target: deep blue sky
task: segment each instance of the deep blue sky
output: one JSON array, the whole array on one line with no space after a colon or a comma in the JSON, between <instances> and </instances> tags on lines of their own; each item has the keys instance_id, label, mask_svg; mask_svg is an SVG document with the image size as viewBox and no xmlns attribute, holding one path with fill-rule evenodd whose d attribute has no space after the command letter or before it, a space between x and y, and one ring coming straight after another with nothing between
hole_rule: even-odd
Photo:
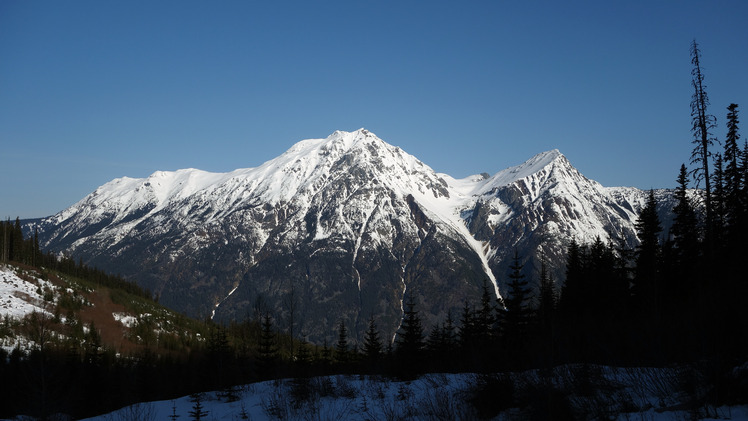
<instances>
[{"instance_id":1,"label":"deep blue sky","mask_svg":"<svg viewBox=\"0 0 748 421\"><path fill-rule=\"evenodd\" d=\"M483 2L349 1L49 1L1 0L0 5L0 136L1 218L48 216L68 207L105 182L120 176L145 177L157 170L193 168L220 172L261 165L301 139L325 137L335 130L353 130L364 127L440 171L459 178L478 172L493 173L549 149L558 148L587 176L607 186L672 187L680 165L690 157L690 41L699 41L712 114L718 116L718 135L723 138L725 109L730 102L741 104L743 139L748 133L748 1L489 1Z\"/></svg>"}]
</instances>

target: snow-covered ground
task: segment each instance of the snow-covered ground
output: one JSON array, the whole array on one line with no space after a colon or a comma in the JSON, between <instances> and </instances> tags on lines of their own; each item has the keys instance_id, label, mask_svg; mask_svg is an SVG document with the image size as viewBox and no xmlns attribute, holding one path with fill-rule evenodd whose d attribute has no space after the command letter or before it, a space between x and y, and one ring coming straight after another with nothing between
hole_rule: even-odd
<instances>
[{"instance_id":1,"label":"snow-covered ground","mask_svg":"<svg viewBox=\"0 0 748 421\"><path fill-rule=\"evenodd\" d=\"M53 291L57 288L51 283L32 276L33 280L29 281L23 279L10 267L4 265L0 265L0 317L4 317L7 315L15 319L19 319L35 311L47 311L49 303L45 302L43 294L45 290Z\"/></svg>"},{"instance_id":2,"label":"snow-covered ground","mask_svg":"<svg viewBox=\"0 0 748 421\"><path fill-rule=\"evenodd\" d=\"M33 312L39 312L51 315L51 311L54 307L54 301L57 297L56 286L50 282L38 278L30 273L23 274L24 279L15 271L19 269L4 265L0 265L0 320L10 319L15 320L23 319L27 315ZM26 338L18 337L2 337L0 341L0 348L9 352L19 345L22 349L33 346ZM44 297L45 293L50 294L53 302L45 301Z\"/></svg>"},{"instance_id":3,"label":"snow-covered ground","mask_svg":"<svg viewBox=\"0 0 748 421\"><path fill-rule=\"evenodd\" d=\"M236 388L233 400L227 399L226 391L202 393L200 403L206 414L200 419L209 420L395 420L474 420L479 414L470 402L472 388L486 378L478 374L458 374L430 374L413 381L399 381L378 377L340 375L308 379L308 383L286 380L269 381ZM687 419L718 420L748 420L748 406L702 406L688 412L680 404L683 397L672 390L673 370L666 369L597 367L597 371L611 388L599 388L591 394L569 394L564 399L577 415L582 414L589 419L606 418L621 420L682 420ZM194 419L189 413L196 410L194 395L171 400L136 404L105 415L89 418L87 421L162 420L176 414L181 419ZM537 371L503 375L505 379L511 379L515 393L523 388L536 391L543 384L568 392L572 382L579 381L573 377L574 366L564 366L555 369L549 383L543 383ZM522 419L539 413L527 408L506 408L495 416L496 420ZM536 392L530 400L542 401L548 395ZM495 396L498 401L504 396Z\"/></svg>"}]
</instances>

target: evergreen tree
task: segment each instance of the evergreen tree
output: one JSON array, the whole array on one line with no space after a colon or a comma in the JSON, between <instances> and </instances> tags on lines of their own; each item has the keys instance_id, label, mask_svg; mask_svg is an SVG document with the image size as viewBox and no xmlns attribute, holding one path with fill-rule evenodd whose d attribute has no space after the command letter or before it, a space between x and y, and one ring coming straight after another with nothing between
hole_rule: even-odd
<instances>
[{"instance_id":1,"label":"evergreen tree","mask_svg":"<svg viewBox=\"0 0 748 421\"><path fill-rule=\"evenodd\" d=\"M493 292L489 290L488 281L484 279L483 284L483 289L481 299L481 307L477 312L474 319L476 335L480 345L485 346L491 343L494 335L494 326L496 322L494 315L495 309L492 296Z\"/></svg>"},{"instance_id":2,"label":"evergreen tree","mask_svg":"<svg viewBox=\"0 0 748 421\"><path fill-rule=\"evenodd\" d=\"M721 154L716 152L714 161L713 178L712 188L713 188L712 200L713 216L713 239L716 246L722 245L723 235L723 231L727 217L726 197L724 173L723 159Z\"/></svg>"},{"instance_id":3,"label":"evergreen tree","mask_svg":"<svg viewBox=\"0 0 748 421\"><path fill-rule=\"evenodd\" d=\"M674 216L673 223L671 230L672 239L676 250L676 265L693 265L697 259L699 238L698 220L694 206L688 192L688 181L686 165L682 163L677 181L678 185L675 190L676 205L673 209Z\"/></svg>"},{"instance_id":4,"label":"evergreen tree","mask_svg":"<svg viewBox=\"0 0 748 421\"><path fill-rule=\"evenodd\" d=\"M176 413L176 405L175 401L172 401L172 414L168 416L169 419L173 421L175 421L181 416Z\"/></svg>"},{"instance_id":5,"label":"evergreen tree","mask_svg":"<svg viewBox=\"0 0 748 421\"><path fill-rule=\"evenodd\" d=\"M743 180L742 179L740 169L740 158L741 152L738 146L738 141L740 137L738 130L738 105L733 103L727 107L728 112L727 117L727 125L728 131L725 139L724 150L724 160L725 164L724 175L726 195L726 202L730 215L727 222L731 225L735 225L735 211L740 208L740 192Z\"/></svg>"},{"instance_id":6,"label":"evergreen tree","mask_svg":"<svg viewBox=\"0 0 748 421\"><path fill-rule=\"evenodd\" d=\"M296 361L298 365L306 367L310 364L312 359L312 355L309 348L309 344L305 338L302 338L299 344L299 348L296 357Z\"/></svg>"},{"instance_id":7,"label":"evergreen tree","mask_svg":"<svg viewBox=\"0 0 748 421\"><path fill-rule=\"evenodd\" d=\"M364 336L363 352L367 360L371 363L377 362L381 357L383 347L379 332L376 325L373 315L372 315L369 320L368 328Z\"/></svg>"},{"instance_id":8,"label":"evergreen tree","mask_svg":"<svg viewBox=\"0 0 748 421\"><path fill-rule=\"evenodd\" d=\"M697 183L704 180L705 186L706 231L707 247L711 247L713 223L713 217L711 179L709 165L712 155L711 149L715 140L712 131L716 126L716 118L708 113L709 98L707 94L700 62L700 51L695 40L691 44L692 78L692 85L694 89L691 102L692 132L694 137L693 141L694 147L691 158L691 163L695 165L692 173Z\"/></svg>"},{"instance_id":9,"label":"evergreen tree","mask_svg":"<svg viewBox=\"0 0 748 421\"><path fill-rule=\"evenodd\" d=\"M476 344L478 339L477 327L475 312L470 303L466 300L464 304L460 321L460 325L458 334L460 347L464 350L473 348Z\"/></svg>"},{"instance_id":10,"label":"evergreen tree","mask_svg":"<svg viewBox=\"0 0 748 421\"><path fill-rule=\"evenodd\" d=\"M11 261L19 262L23 262L23 235L19 217L16 217L15 223L11 232L10 249L9 253Z\"/></svg>"},{"instance_id":11,"label":"evergreen tree","mask_svg":"<svg viewBox=\"0 0 748 421\"><path fill-rule=\"evenodd\" d=\"M724 153L725 167L724 175L725 183L725 222L727 226L727 242L730 252L731 258L736 258L747 243L746 238L748 234L748 190L746 190L746 157L741 151L738 146L740 135L738 131L738 105L733 103L728 106L727 123L728 132L726 136Z\"/></svg>"},{"instance_id":12,"label":"evergreen tree","mask_svg":"<svg viewBox=\"0 0 748 421\"><path fill-rule=\"evenodd\" d=\"M559 305L563 313L570 316L575 314L583 306L584 302L587 298L586 293L588 290L585 285L582 248L576 240L572 239L568 247L567 253L566 272L566 278L562 288L561 299Z\"/></svg>"},{"instance_id":13,"label":"evergreen tree","mask_svg":"<svg viewBox=\"0 0 748 421\"><path fill-rule=\"evenodd\" d=\"M530 307L531 297L531 291L523 273L523 264L521 264L517 250L515 249L507 285L507 296L504 300L505 308L501 319L503 339L505 343L510 361L519 364L523 364L527 358L526 352L528 325L531 320L532 310Z\"/></svg>"},{"instance_id":14,"label":"evergreen tree","mask_svg":"<svg viewBox=\"0 0 748 421\"><path fill-rule=\"evenodd\" d=\"M323 365L329 365L331 364L333 359L332 352L332 351L327 341L327 339L325 339L323 345L323 347L320 354L320 360Z\"/></svg>"},{"instance_id":15,"label":"evergreen tree","mask_svg":"<svg viewBox=\"0 0 748 421\"><path fill-rule=\"evenodd\" d=\"M404 374L414 374L420 371L422 363L423 350L425 345L424 333L421 320L419 313L416 309L415 302L412 296L409 296L405 304L403 317L400 328L397 333L396 346L395 352L398 359L398 365L400 363Z\"/></svg>"},{"instance_id":16,"label":"evergreen tree","mask_svg":"<svg viewBox=\"0 0 748 421\"><path fill-rule=\"evenodd\" d=\"M347 329L343 320L341 319L339 323L338 338L335 349L335 358L337 362L341 363L345 363L349 362L350 358L349 353L348 336Z\"/></svg>"},{"instance_id":17,"label":"evergreen tree","mask_svg":"<svg viewBox=\"0 0 748 421\"><path fill-rule=\"evenodd\" d=\"M636 252L636 266L633 293L639 304L649 307L655 305L654 301L657 294L658 273L660 266L660 251L661 253L659 234L663 231L656 208L657 202L651 189L646 204L640 213L635 225L640 243Z\"/></svg>"},{"instance_id":18,"label":"evergreen tree","mask_svg":"<svg viewBox=\"0 0 748 421\"><path fill-rule=\"evenodd\" d=\"M262 319L260 338L258 345L258 370L261 377L265 378L271 375L278 357L278 350L275 331L274 332L272 319L268 311L266 312Z\"/></svg>"},{"instance_id":19,"label":"evergreen tree","mask_svg":"<svg viewBox=\"0 0 748 421\"><path fill-rule=\"evenodd\" d=\"M642 210L636 223L637 233L640 243L636 251L636 266L632 291L635 309L639 317L637 319L642 327L637 336L645 338L650 344L642 358L661 358L662 353L661 342L662 338L660 334L662 325L661 284L661 247L659 239L659 235L662 229L656 210L656 200L651 189L647 202Z\"/></svg>"},{"instance_id":20,"label":"evergreen tree","mask_svg":"<svg viewBox=\"0 0 748 421\"><path fill-rule=\"evenodd\" d=\"M556 308L556 297L552 275L548 273L544 258L541 262L541 269L539 283L539 292L536 313L536 327L539 339L539 352L544 358L544 364L549 365L553 360L553 337L555 324Z\"/></svg>"},{"instance_id":21,"label":"evergreen tree","mask_svg":"<svg viewBox=\"0 0 748 421\"><path fill-rule=\"evenodd\" d=\"M188 412L194 421L200 421L210 413L204 410L202 403L202 393L197 393L190 396L193 403L192 409Z\"/></svg>"}]
</instances>

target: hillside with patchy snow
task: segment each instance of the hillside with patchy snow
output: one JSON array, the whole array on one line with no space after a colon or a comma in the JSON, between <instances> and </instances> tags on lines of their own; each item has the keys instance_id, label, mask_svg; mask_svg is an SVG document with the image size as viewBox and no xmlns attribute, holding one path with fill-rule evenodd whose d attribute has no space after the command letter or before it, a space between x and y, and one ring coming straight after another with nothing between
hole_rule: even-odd
<instances>
[{"instance_id":1,"label":"hillside with patchy snow","mask_svg":"<svg viewBox=\"0 0 748 421\"><path fill-rule=\"evenodd\" d=\"M344 319L356 338L362 332L370 315L375 315L381 328L391 336L399 326L404 298L412 293L427 326L459 310L467 299L479 298L485 280L499 297L503 291L511 254L516 248L526 265L526 272L532 276L541 255L555 264L554 270L560 273L564 252L571 237L583 242L623 238L632 246L636 241L634 222L646 194L634 188L607 188L581 175L557 149L542 153L517 166L503 170L492 176L479 175L458 179L437 172L397 147L388 144L365 129L352 132L336 132L324 139L302 140L280 156L257 167L225 173L210 173L193 169L155 173L144 179L120 178L107 183L71 207L37 224L44 248L76 254L89 263L134 280L159 295L164 304L197 317L213 317L219 320L244 319L270 309L286 324L294 318L294 330L316 340L333 339L338 322ZM658 195L667 211L670 193L662 190Z\"/></svg>"}]
</instances>

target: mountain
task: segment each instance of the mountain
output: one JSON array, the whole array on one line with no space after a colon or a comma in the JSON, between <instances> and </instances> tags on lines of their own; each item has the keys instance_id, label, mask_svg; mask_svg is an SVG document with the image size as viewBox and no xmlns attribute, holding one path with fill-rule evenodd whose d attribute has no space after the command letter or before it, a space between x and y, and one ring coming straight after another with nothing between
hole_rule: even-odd
<instances>
[{"instance_id":1,"label":"mountain","mask_svg":"<svg viewBox=\"0 0 748 421\"><path fill-rule=\"evenodd\" d=\"M391 337L400 325L404 296L413 296L426 326L444 319L448 311L458 314L466 300L477 301L485 282L499 297L504 288L510 258L516 248L531 275L543 255L561 275L564 252L571 237L581 241L623 239L633 246L636 242L634 223L647 194L635 188L607 188L581 175L557 149L539 154L522 164L489 176L485 174L458 179L437 172L397 147L388 144L364 128L353 132L337 131L325 139L302 140L280 156L257 167L225 173L210 173L194 169L155 173L145 179L120 178L107 183L71 207L36 223L43 247L79 256L87 263L136 281L158 295L161 303L194 316L224 321L256 316L271 310L279 326L318 341L334 338L339 320L344 320L355 337L363 332L368 318L374 315L381 330ZM656 192L664 210L671 209L671 192Z\"/></svg>"}]
</instances>

